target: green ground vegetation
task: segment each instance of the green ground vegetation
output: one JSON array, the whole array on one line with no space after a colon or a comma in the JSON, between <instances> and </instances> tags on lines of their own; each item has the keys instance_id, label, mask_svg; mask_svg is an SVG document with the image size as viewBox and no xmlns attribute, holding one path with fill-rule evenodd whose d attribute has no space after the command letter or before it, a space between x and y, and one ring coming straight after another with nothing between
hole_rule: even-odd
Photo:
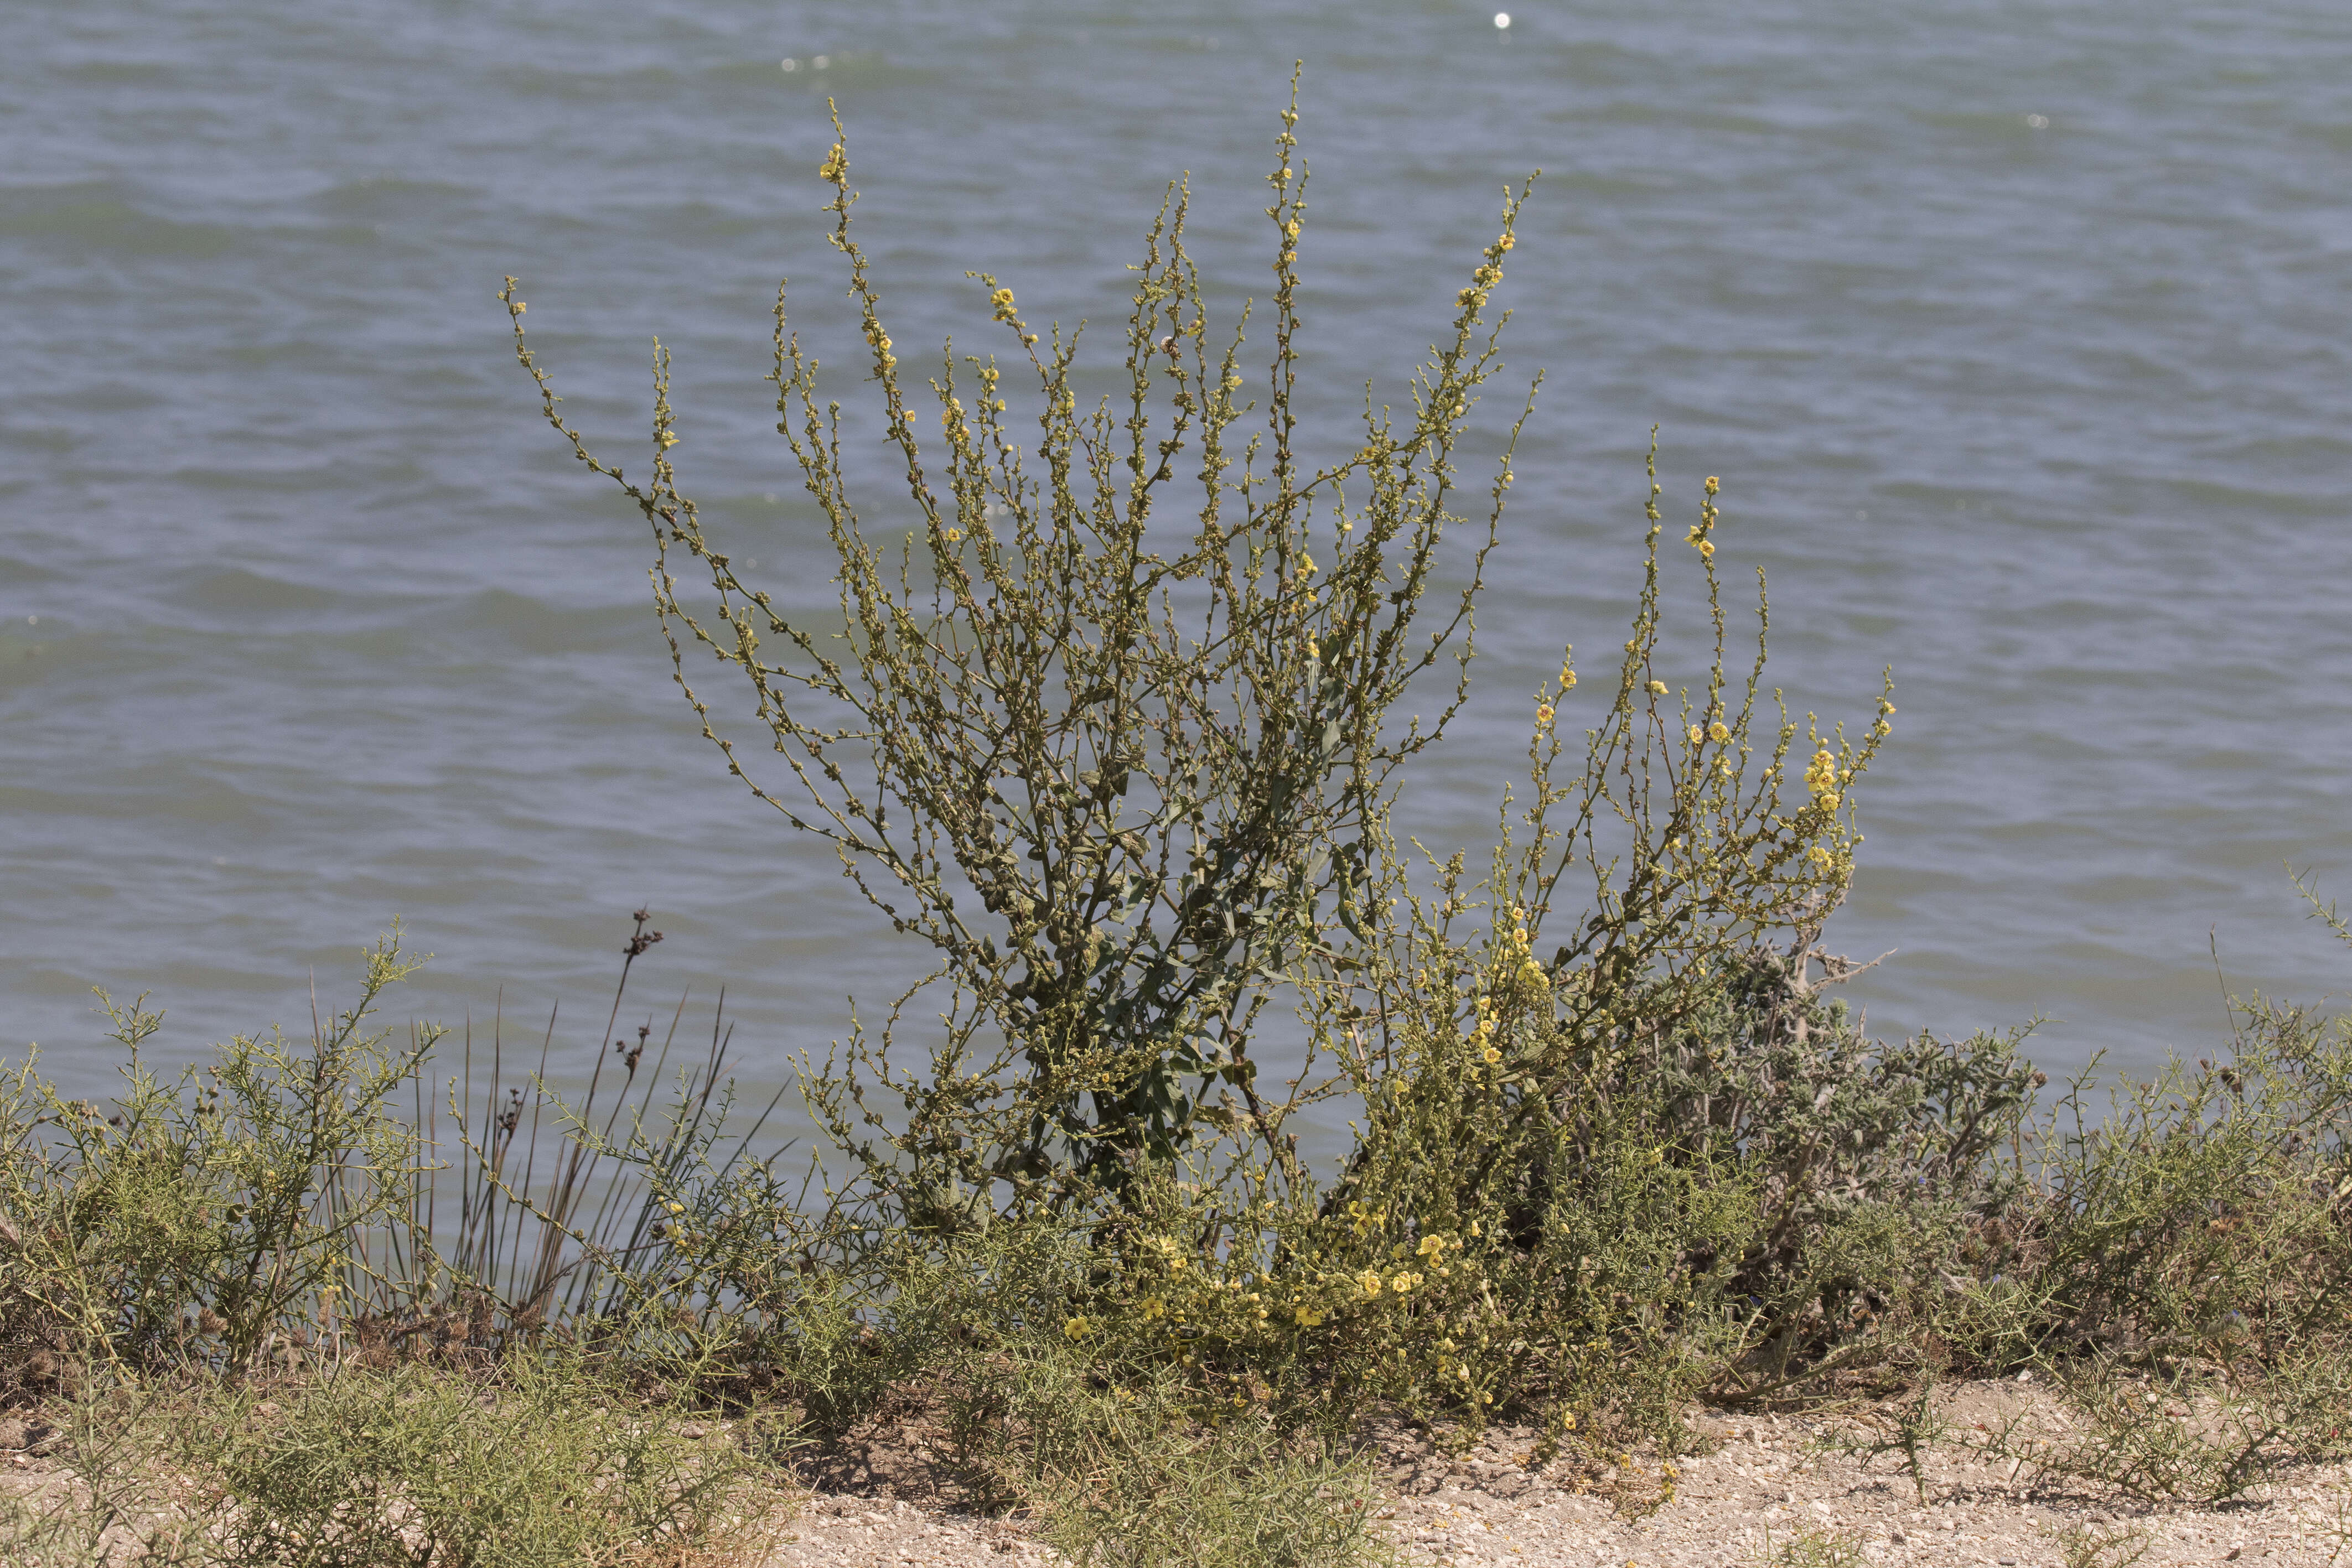
<instances>
[{"instance_id":1,"label":"green ground vegetation","mask_svg":"<svg viewBox=\"0 0 2352 1568\"><path fill-rule=\"evenodd\" d=\"M919 386L901 366L852 215L845 144L823 168L864 374L901 488L887 530L852 504L856 432L777 298L776 424L837 549L837 610L797 620L741 575L680 487L663 356L649 466L634 480L567 422L508 284L516 349L563 439L642 509L678 684L727 767L782 830L826 838L886 926L934 956L931 972L798 1077L825 1147L796 1166L731 1097L725 1048L624 1035L578 1096L474 1043L373 1022L411 963L394 934L367 954L355 1002L304 1037L241 1037L176 1077L148 1063L160 1014L107 1003L124 1080L111 1104L63 1099L28 1057L0 1080L0 1401L50 1435L55 1484L10 1496L11 1560L75 1562L126 1542L160 1562L478 1563L719 1560L772 1524L779 1471L891 1423L914 1423L969 1507L1021 1511L1081 1563L1349 1564L1388 1558L1357 1436L1376 1412L1466 1443L1506 1416L1643 1509L1670 1500L1693 1401L1746 1409L1881 1396L1865 1445L1918 1466L1941 1382L2027 1372L2060 1392L2072 1423L1967 1439L2145 1496L2218 1500L2345 1448L2338 1416L2352 1390L2352 1033L2332 1017L2251 999L2214 1057L2051 1087L2013 1035L1870 1040L1833 989L1853 968L1821 946L1854 870L1856 789L1893 724L1885 695L1850 728L1790 716L1767 682L1761 577L1751 655L1726 607L1715 478L1672 527L1653 464L1643 581L1625 641L1585 680L1572 657L1527 697L1528 762L1483 856L1428 856L1392 822L1399 782L1465 703L1484 567L1500 535L1517 429L1475 482L1460 444L1498 361L1499 294L1528 187L1511 188L1426 361L1338 453L1310 455L1293 416L1306 186L1289 112L1270 180L1272 365L1249 384L1240 321L1212 330L1176 186L1145 239L1112 392L1081 397L1077 330L1032 328L1010 287L973 276L999 354L946 352ZM1319 1170L1298 1149L1301 1113L1348 1105L1353 1145ZM657 936L637 916L614 1009ZM1665 642L1669 604L1688 602L1694 636ZM1827 1541L1786 1560L1844 1561Z\"/></svg>"}]
</instances>

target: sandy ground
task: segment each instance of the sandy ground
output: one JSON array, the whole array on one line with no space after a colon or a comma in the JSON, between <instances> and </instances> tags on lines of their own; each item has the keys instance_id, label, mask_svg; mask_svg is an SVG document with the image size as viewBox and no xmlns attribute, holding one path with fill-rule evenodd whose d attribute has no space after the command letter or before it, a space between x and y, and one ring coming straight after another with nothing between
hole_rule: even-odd
<instances>
[{"instance_id":1,"label":"sandy ground","mask_svg":"<svg viewBox=\"0 0 2352 1568\"><path fill-rule=\"evenodd\" d=\"M1450 1458L1402 1430L1373 1434L1391 1484L1391 1501L1381 1518L1408 1562L1433 1568L1503 1563L1528 1568L1699 1568L1769 1563L1793 1543L1842 1543L1862 1563L1889 1565L2015 1565L2019 1568L2173 1568L2233 1563L2273 1568L2352 1568L2352 1474L2341 1469L2304 1471L2221 1507L2137 1504L2090 1482L2042 1482L1955 1443L1928 1452L1923 1463L1926 1500L1897 1457L1864 1460L1822 1445L1828 1421L1715 1413L1693 1420L1711 1451L1678 1461L1675 1497L1649 1516L1631 1519L1621 1506L1654 1499L1662 1474L1656 1461L1640 1461L1615 1478L1562 1465L1529 1468L1533 1431L1500 1429L1472 1454ZM1062 1559L1025 1538L1017 1521L976 1521L892 1493L917 1490L875 1478L842 1476L854 1489L819 1490L807 1500L767 1563L872 1568L1060 1563ZM2021 1396L2005 1385L1958 1389L1948 1410L1963 1429L2016 1408Z\"/></svg>"},{"instance_id":2,"label":"sandy ground","mask_svg":"<svg viewBox=\"0 0 2352 1568\"><path fill-rule=\"evenodd\" d=\"M2044 1482L1958 1444L1933 1449L1925 1458L1926 1500L1896 1457L1864 1460L1823 1445L1826 1420L1700 1413L1692 1422L1708 1451L1677 1461L1674 1498L1642 1518L1664 1478L1659 1462L1638 1458L1622 1472L1530 1463L1534 1432L1498 1428L1473 1453L1448 1457L1402 1427L1367 1431L1390 1480L1390 1502L1379 1517L1407 1562L1429 1568L1504 1563L1525 1568L1698 1568L1771 1563L1791 1543L1842 1543L1847 1553L1796 1559L1817 1564L2016 1565L2020 1568L2172 1568L2232 1563L2273 1568L2352 1568L2352 1474L2339 1468L2302 1471L2229 1504L2209 1508L2130 1502L2089 1481ZM811 1469L813 1486L761 1558L760 1568L969 1568L1061 1563L1060 1556L1031 1539L1020 1521L976 1518L950 1505L929 1468L888 1441ZM26 1434L0 1428L0 1490L31 1489L58 1478L40 1454L7 1450ZM1948 1411L1963 1431L2019 1406L2014 1388L1976 1385L1956 1391Z\"/></svg>"}]
</instances>

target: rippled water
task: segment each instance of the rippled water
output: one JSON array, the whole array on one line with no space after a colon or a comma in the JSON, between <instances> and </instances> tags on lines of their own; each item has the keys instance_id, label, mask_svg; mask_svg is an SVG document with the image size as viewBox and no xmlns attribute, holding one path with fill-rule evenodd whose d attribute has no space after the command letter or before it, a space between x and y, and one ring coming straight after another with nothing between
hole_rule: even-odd
<instances>
[{"instance_id":1,"label":"rippled water","mask_svg":"<svg viewBox=\"0 0 2352 1568\"><path fill-rule=\"evenodd\" d=\"M68 1082L99 1082L89 986L156 992L176 1048L307 1011L341 995L354 949L395 914L437 960L407 1005L429 1015L532 1020L562 998L562 1061L592 1048L629 908L650 904L669 938L640 969L646 999L726 986L751 1061L831 1039L904 962L815 843L794 841L726 780L675 694L647 603L644 525L578 474L536 417L493 297L502 273L524 275L537 338L577 417L611 443L642 440L650 338L677 351L686 481L758 577L822 588L821 538L767 424L764 310L783 272L812 329L850 345L817 208L828 93L849 123L865 230L902 343L982 324L968 266L1001 273L1036 318L1117 317L1137 234L1170 176L1192 172L1198 234L1228 306L1265 277L1261 175L1292 59L1306 58L1307 373L1338 419L1370 375L1390 389L1441 320L1509 178L1546 170L1504 288L1514 373L1548 370L1483 630L1483 703L1410 809L1430 842L1476 843L1520 747L1524 696L1567 640L1612 646L1634 579L1646 432L1661 423L1670 505L1695 509L1697 476L1725 476L1727 559L1772 573L1780 675L1797 707L1858 716L1890 663L1903 715L1864 797L1870 844L1841 944L1898 953L1861 985L1877 1027L1959 1030L2049 1014L2042 1051L2058 1064L2210 1042L2223 1020L2209 936L2231 983L2315 996L2352 969L2296 904L2283 861L2341 875L2352 856L2346 320L2352 318L2352 13L2332 4L1606 3L1493 13L1464 5L1301 5L417 4L17 0L0 15L0 445L11 480L0 520L0 1040L39 1040Z\"/></svg>"}]
</instances>

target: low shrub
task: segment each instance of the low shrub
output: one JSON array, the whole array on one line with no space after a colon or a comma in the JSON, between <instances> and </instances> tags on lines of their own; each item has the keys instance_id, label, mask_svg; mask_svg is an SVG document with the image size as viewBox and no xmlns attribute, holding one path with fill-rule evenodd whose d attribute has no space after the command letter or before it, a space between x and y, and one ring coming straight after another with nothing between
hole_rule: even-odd
<instances>
[{"instance_id":1,"label":"low shrub","mask_svg":"<svg viewBox=\"0 0 2352 1568\"><path fill-rule=\"evenodd\" d=\"M402 1212L418 1170L420 1131L392 1110L439 1035L425 1028L395 1048L389 1032L365 1030L384 989L411 971L394 935L366 954L359 1001L299 1046L279 1033L234 1039L206 1065L166 1085L141 1055L163 1015L100 997L123 1055L125 1088L107 1115L94 1102L63 1100L27 1055L0 1083L0 1240L9 1266L0 1272L0 1333L15 1378L57 1381L64 1368L94 1356L120 1364L165 1368L198 1359L232 1371L247 1366L286 1326L362 1270L362 1239Z\"/></svg>"},{"instance_id":2,"label":"low shrub","mask_svg":"<svg viewBox=\"0 0 2352 1568\"><path fill-rule=\"evenodd\" d=\"M2341 1415L2352 1395L2352 1230L2347 1228L2347 1129L2352 1129L2352 1031L2344 1021L2257 1000L2240 1007L2232 1051L2220 1060L2172 1061L2150 1078L2116 1080L2103 1118L2090 1114L2088 1073L2051 1106L2033 1143L2036 1181L1979 1228L1951 1342L1980 1364L2025 1364L2048 1375L2066 1404L2069 1431L2010 1433L2005 1445L2043 1469L2097 1478L2138 1496L2217 1501L2239 1495L2289 1465L2340 1458L2352 1450Z\"/></svg>"},{"instance_id":3,"label":"low shrub","mask_svg":"<svg viewBox=\"0 0 2352 1568\"><path fill-rule=\"evenodd\" d=\"M87 1568L137 1563L145 1568L175 1568L205 1563L206 1542L198 1521L202 1497L176 1460L192 1404L184 1392L100 1377L78 1385L70 1397L52 1400L26 1429L55 1466L38 1476L16 1475L18 1485L0 1491L0 1545L11 1568Z\"/></svg>"},{"instance_id":4,"label":"low shrub","mask_svg":"<svg viewBox=\"0 0 2352 1568\"><path fill-rule=\"evenodd\" d=\"M225 1437L198 1460L218 1492L209 1522L214 1563L265 1568L331 1563L342 1568L533 1568L659 1560L682 1563L755 1555L778 1507L773 1492L755 1484L758 1458L723 1428L694 1423L676 1405L647 1404L629 1390L611 1386L576 1358L512 1359L504 1376L485 1382L414 1365L308 1380L269 1402L247 1395L226 1414Z\"/></svg>"}]
</instances>

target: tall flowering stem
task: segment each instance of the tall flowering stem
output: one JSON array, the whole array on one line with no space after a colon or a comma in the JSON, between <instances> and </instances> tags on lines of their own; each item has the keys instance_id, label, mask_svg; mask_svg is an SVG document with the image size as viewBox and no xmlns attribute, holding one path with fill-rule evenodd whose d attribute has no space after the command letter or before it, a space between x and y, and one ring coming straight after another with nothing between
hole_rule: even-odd
<instances>
[{"instance_id":1,"label":"tall flowering stem","mask_svg":"<svg viewBox=\"0 0 2352 1568\"><path fill-rule=\"evenodd\" d=\"M789 614L742 576L676 482L666 356L656 355L652 477L641 484L602 464L562 413L508 285L518 355L540 385L545 413L585 465L622 486L652 527L655 592L681 687L731 772L793 826L833 841L847 875L896 929L930 944L938 967L808 1082L814 1104L898 1218L955 1231L1009 1208L1124 1201L1144 1164L1172 1160L1208 1125L1296 1176L1286 1119L1311 1089L1263 1090L1250 1046L1271 990L1374 925L1367 896L1399 766L1440 738L1465 697L1475 601L1510 480L1509 442L1481 505L1483 530L1462 518L1455 450L1497 351L1489 308L1527 188L1506 190L1502 223L1400 413L1369 396L1354 449L1318 463L1301 449L1296 401L1298 267L1307 207L1294 86L1271 176L1273 354L1260 403L1245 400L1242 320L1215 339L1185 237L1189 188L1174 183L1147 234L1124 332L1124 390L1091 403L1077 392L1078 328L1033 329L1010 287L975 272L1006 357L943 352L936 376L910 388L868 260L853 234L849 154L841 133L820 172L864 350L859 356L902 481L891 527L877 531L852 500L842 404L818 398L818 362L777 298L774 340L777 425L827 523L838 564L836 616ZM686 657L698 649L727 666L773 766L758 766ZM907 1006L930 985L949 998L918 1066L891 1052ZM1409 682L1449 662L1454 685L1430 723L1391 719ZM1467 582L1432 600L1440 538L1468 527Z\"/></svg>"}]
</instances>

